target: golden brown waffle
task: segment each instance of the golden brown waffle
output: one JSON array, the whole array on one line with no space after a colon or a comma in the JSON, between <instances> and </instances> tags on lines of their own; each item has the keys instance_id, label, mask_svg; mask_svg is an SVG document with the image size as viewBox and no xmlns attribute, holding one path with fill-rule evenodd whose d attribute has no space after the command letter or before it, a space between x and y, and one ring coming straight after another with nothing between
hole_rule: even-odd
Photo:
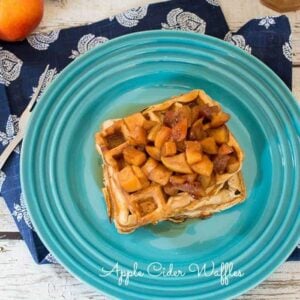
<instances>
[{"instance_id":1,"label":"golden brown waffle","mask_svg":"<svg viewBox=\"0 0 300 300\"><path fill-rule=\"evenodd\" d=\"M105 121L95 136L96 147L103 160L104 186L103 191L105 198L109 217L113 219L117 228L120 233L128 233L139 227L150 223L154 224L164 220L180 222L188 218L206 218L217 212L228 208L244 200L246 193L241 170L243 159L243 152L228 128L226 124L230 116L222 111L221 106L201 90L194 90L189 93L172 98L160 104L151 106L141 112L133 114L122 119Z\"/></svg>"}]
</instances>

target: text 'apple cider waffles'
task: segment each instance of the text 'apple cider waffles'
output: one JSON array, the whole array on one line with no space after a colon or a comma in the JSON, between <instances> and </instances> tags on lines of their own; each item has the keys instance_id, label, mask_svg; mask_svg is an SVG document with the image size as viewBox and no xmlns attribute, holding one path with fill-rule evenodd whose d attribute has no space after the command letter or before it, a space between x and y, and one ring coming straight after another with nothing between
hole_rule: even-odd
<instances>
[{"instance_id":1,"label":"text 'apple cider waffles'","mask_svg":"<svg viewBox=\"0 0 300 300\"><path fill-rule=\"evenodd\" d=\"M161 221L168 220L175 222L181 222L188 218L206 218L217 212L224 210L243 201L246 194L241 170L243 159L243 152L228 128L226 124L230 117L227 113L223 112L220 105L201 90L194 90L188 93L174 97L160 104L151 106L140 112L127 116L122 119L108 120L103 123L100 130L95 136L96 147L103 160L104 186L103 191L109 217L114 220L115 225L120 233L129 233L141 226L151 223L155 224Z\"/></svg>"}]
</instances>

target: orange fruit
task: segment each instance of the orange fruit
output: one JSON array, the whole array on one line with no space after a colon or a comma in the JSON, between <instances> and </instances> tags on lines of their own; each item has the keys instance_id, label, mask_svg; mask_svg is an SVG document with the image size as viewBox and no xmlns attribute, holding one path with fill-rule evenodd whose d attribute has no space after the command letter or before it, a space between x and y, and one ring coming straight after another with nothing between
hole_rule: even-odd
<instances>
[{"instance_id":1,"label":"orange fruit","mask_svg":"<svg viewBox=\"0 0 300 300\"><path fill-rule=\"evenodd\" d=\"M0 0L0 39L6 41L19 41L25 38L37 27L41 20L43 15L43 6L44 8L43 0Z\"/></svg>"}]
</instances>

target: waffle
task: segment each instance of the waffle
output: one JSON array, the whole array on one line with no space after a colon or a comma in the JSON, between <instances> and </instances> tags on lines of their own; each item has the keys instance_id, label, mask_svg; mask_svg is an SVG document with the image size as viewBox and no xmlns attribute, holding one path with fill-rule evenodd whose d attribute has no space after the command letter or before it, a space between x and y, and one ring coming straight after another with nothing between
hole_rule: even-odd
<instances>
[{"instance_id":1,"label":"waffle","mask_svg":"<svg viewBox=\"0 0 300 300\"><path fill-rule=\"evenodd\" d=\"M155 224L161 221L168 220L176 223L181 222L189 218L206 218L218 212L229 208L243 201L246 196L245 187L241 171L242 164L244 157L243 152L226 124L230 116L223 112L219 103L213 100L202 90L194 90L188 93L174 97L160 104L151 106L140 112L127 116L122 119L107 120L101 126L100 131L95 134L96 148L103 160L104 187L103 192L106 203L108 216L113 220L117 229L121 233L129 233L140 227L150 223Z\"/></svg>"}]
</instances>

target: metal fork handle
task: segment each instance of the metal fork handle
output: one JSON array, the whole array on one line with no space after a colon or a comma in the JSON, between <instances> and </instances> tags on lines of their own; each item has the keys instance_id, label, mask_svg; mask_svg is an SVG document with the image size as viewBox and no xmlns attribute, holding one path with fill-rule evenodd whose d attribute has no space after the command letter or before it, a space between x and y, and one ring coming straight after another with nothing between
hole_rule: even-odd
<instances>
[{"instance_id":1,"label":"metal fork handle","mask_svg":"<svg viewBox=\"0 0 300 300\"><path fill-rule=\"evenodd\" d=\"M11 142L9 143L0 156L0 171L4 165L9 157L13 151L22 140L23 138L23 134L20 130L19 132Z\"/></svg>"}]
</instances>

